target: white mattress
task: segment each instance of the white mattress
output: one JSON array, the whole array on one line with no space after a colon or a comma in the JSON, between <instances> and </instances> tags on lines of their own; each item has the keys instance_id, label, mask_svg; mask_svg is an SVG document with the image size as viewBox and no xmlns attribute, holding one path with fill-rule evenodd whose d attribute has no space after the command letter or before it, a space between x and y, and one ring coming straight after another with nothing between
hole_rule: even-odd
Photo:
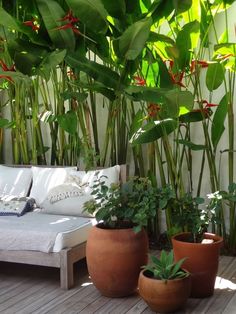
<instances>
[{"instance_id":1,"label":"white mattress","mask_svg":"<svg viewBox=\"0 0 236 314\"><path fill-rule=\"evenodd\" d=\"M86 241L89 231L92 226L92 221L95 219L80 217L44 214L39 212L30 212L20 217L12 216L0 216L0 231L1 233L0 250L30 250L46 252L57 252L64 248L72 247Z\"/></svg>"}]
</instances>

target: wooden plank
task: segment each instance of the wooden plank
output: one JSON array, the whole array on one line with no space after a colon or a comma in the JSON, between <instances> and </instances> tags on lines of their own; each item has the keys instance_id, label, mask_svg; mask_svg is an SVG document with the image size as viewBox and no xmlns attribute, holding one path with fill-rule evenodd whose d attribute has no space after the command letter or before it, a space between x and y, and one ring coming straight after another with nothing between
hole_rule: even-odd
<instances>
[{"instance_id":1,"label":"wooden plank","mask_svg":"<svg viewBox=\"0 0 236 314\"><path fill-rule=\"evenodd\" d=\"M0 250L0 261L9 262L14 262L19 263L36 265L45 266L56 267L60 267L60 260L59 253L46 253L35 251L6 251Z\"/></svg>"},{"instance_id":2,"label":"wooden plank","mask_svg":"<svg viewBox=\"0 0 236 314\"><path fill-rule=\"evenodd\" d=\"M45 306L39 309L39 311L35 311L34 314L42 314L50 312L52 314L59 314L70 313L70 309L74 304L78 302L78 301L83 302L91 292L91 289L95 290L94 286L92 284L91 286L87 286L82 289L74 290L76 291L69 290L65 292L71 292L71 293L67 294L66 295L59 298L56 298L49 303Z\"/></svg>"},{"instance_id":3,"label":"wooden plank","mask_svg":"<svg viewBox=\"0 0 236 314\"><path fill-rule=\"evenodd\" d=\"M134 306L126 312L124 313L129 314L136 314L143 313L144 310L148 308L146 307L148 307L146 303L145 303L142 299L138 301L135 305L136 306Z\"/></svg>"},{"instance_id":4,"label":"wooden plank","mask_svg":"<svg viewBox=\"0 0 236 314\"><path fill-rule=\"evenodd\" d=\"M101 295L94 286L89 281L86 265L84 261L78 263L74 273L80 277L75 279L79 285L73 289L65 291L60 288L58 284L59 276L59 271L54 268L41 267L37 266L30 266L19 264L1 263L0 282L0 313L3 314L65 314L75 314L79 313L86 314L90 314L94 313L101 314L109 313L116 314L137 314L144 313L148 314L153 313L142 299L137 294L126 298L107 298ZM199 299L189 299L185 310L178 311L176 314L213 313L235 314L236 304L236 269L236 258L225 256L220 259L219 275L226 280L232 280L231 286L221 289L217 289L211 298Z\"/></svg>"}]
</instances>

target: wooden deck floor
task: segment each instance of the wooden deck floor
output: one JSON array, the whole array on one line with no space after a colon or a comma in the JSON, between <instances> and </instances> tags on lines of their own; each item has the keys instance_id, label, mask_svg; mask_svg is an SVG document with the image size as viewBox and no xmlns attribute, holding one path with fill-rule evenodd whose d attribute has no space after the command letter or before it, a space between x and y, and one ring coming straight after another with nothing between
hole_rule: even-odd
<instances>
[{"instance_id":1,"label":"wooden deck floor","mask_svg":"<svg viewBox=\"0 0 236 314\"><path fill-rule=\"evenodd\" d=\"M138 294L127 298L122 298L112 299L101 296L91 282L88 275L85 261L80 261L76 266L77 284L75 288L68 291L61 290L59 286L59 272L57 269L16 264L0 263L0 313L9 314L39 314L50 313L54 314L91 313L133 314L146 313L153 313L140 298ZM189 299L187 306L185 311L178 312L178 314L187 313L212 313L236 314L236 258L231 257L221 256L220 265L215 290L214 297L203 299Z\"/></svg>"}]
</instances>

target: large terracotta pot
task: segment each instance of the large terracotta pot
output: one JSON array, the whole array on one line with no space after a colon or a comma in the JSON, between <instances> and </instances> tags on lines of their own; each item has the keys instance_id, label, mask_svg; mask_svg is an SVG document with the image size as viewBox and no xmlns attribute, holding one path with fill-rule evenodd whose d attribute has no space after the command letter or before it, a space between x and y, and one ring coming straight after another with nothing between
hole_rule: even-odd
<instances>
[{"instance_id":1,"label":"large terracotta pot","mask_svg":"<svg viewBox=\"0 0 236 314\"><path fill-rule=\"evenodd\" d=\"M139 291L140 295L153 311L158 312L164 313L168 313L184 308L185 305L190 294L191 286L191 279L189 273L187 277L171 280L166 281L150 278L145 275L146 271L144 269L140 274L138 283Z\"/></svg>"},{"instance_id":2,"label":"large terracotta pot","mask_svg":"<svg viewBox=\"0 0 236 314\"><path fill-rule=\"evenodd\" d=\"M191 274L192 278L192 282L191 297L206 297L211 296L214 292L214 286L218 268L219 258L220 249L223 243L223 238L214 234L209 233L205 233L204 236L205 239L213 239L215 242L206 244L198 243L194 243L186 242L189 237L189 233L182 233L173 237L172 240L173 249L175 261L187 257L184 263L183 262L183 267L188 270Z\"/></svg>"},{"instance_id":3,"label":"large terracotta pot","mask_svg":"<svg viewBox=\"0 0 236 314\"><path fill-rule=\"evenodd\" d=\"M121 297L129 295L135 292L137 288L139 275L140 271L140 267L147 263L148 245L148 240L146 232L143 230L136 234L132 228L111 230L112 229L103 229L95 225L91 230L87 241L86 254L88 271L94 284L97 288L104 296L113 297Z\"/></svg>"}]
</instances>

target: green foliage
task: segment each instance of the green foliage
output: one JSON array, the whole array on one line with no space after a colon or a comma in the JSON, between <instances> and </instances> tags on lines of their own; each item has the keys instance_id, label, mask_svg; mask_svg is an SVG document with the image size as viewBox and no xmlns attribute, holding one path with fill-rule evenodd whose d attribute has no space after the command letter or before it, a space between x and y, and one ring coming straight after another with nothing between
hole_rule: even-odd
<instances>
[{"instance_id":1,"label":"green foliage","mask_svg":"<svg viewBox=\"0 0 236 314\"><path fill-rule=\"evenodd\" d=\"M151 255L150 257L151 259L151 263L145 266L143 266L144 270L149 274L155 279L164 280L162 281L172 280L189 276L189 273L181 269L181 267L184 262L186 258L184 258L175 263L174 260L173 251L167 252L163 250L162 249L161 254L159 259L155 256Z\"/></svg>"},{"instance_id":2,"label":"green foliage","mask_svg":"<svg viewBox=\"0 0 236 314\"><path fill-rule=\"evenodd\" d=\"M96 179L93 189L92 195L95 196L93 200L86 202L85 206L85 210L91 214L95 214L96 219L99 223L101 220L106 228L120 228L128 226L133 226L135 232L139 232L142 228L147 226L148 220L156 216L158 209L163 209L167 206L168 202L173 196L173 192L169 185L162 189L155 187L147 177L136 177L132 178L120 186L117 184L112 184L109 188L105 183L102 177Z\"/></svg>"},{"instance_id":3,"label":"green foliage","mask_svg":"<svg viewBox=\"0 0 236 314\"><path fill-rule=\"evenodd\" d=\"M182 231L190 232L192 236L189 240L192 242L202 242L204 232L206 232L210 222L215 222L216 213L208 207L203 207L205 200L200 197L193 197L190 193L186 193L183 197L173 199L171 206L172 210L174 226L175 233Z\"/></svg>"}]
</instances>

